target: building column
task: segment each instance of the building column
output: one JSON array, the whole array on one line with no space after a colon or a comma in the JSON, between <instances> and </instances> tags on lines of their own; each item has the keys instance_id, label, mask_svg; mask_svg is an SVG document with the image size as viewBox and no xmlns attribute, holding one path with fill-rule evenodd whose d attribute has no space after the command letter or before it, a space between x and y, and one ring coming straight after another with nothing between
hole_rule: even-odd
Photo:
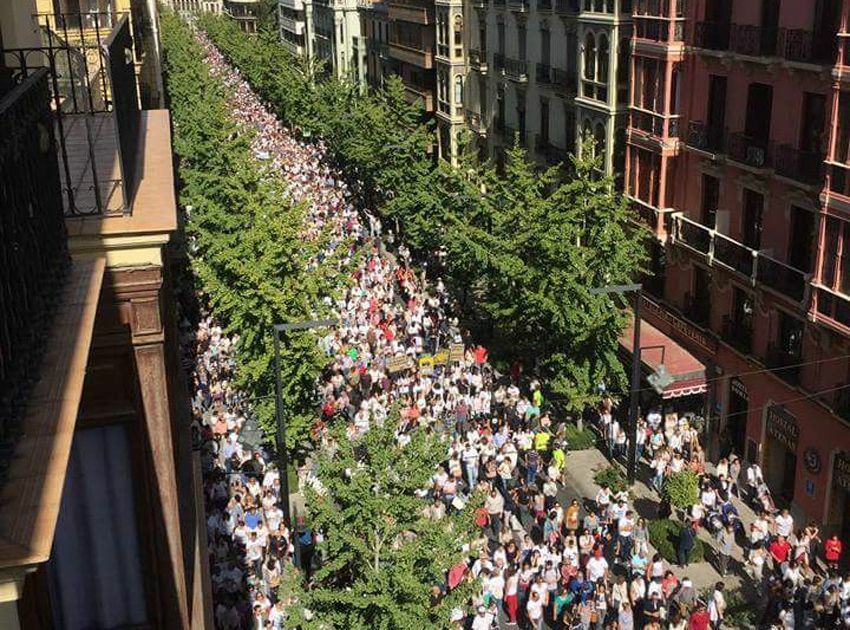
<instances>
[{"instance_id":1,"label":"building column","mask_svg":"<svg viewBox=\"0 0 850 630\"><path fill-rule=\"evenodd\" d=\"M150 512L152 517L157 550L158 582L164 626L171 628L189 628L189 601L181 525L175 445L177 441L172 428L172 418L161 301L162 267L147 266L115 270L113 280L117 299L127 314L144 418L143 431L147 439Z\"/></svg>"}]
</instances>

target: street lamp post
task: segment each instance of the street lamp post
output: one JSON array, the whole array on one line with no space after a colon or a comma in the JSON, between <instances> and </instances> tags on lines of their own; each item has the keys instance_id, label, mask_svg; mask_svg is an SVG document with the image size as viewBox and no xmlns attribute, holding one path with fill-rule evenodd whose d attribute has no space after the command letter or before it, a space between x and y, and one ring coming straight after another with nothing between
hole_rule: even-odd
<instances>
[{"instance_id":1,"label":"street lamp post","mask_svg":"<svg viewBox=\"0 0 850 630\"><path fill-rule=\"evenodd\" d=\"M285 520L294 532L294 525L291 520L289 483L288 476L288 456L286 444L285 427L283 413L282 388L280 374L281 369L280 362L280 339L282 333L333 326L338 322L334 319L325 319L281 324L275 324L273 328L275 363L275 405L276 427L276 444L278 465L283 501L283 511Z\"/></svg>"},{"instance_id":2,"label":"street lamp post","mask_svg":"<svg viewBox=\"0 0 850 630\"><path fill-rule=\"evenodd\" d=\"M629 415L629 450L627 476L629 484L634 484L636 477L637 463L636 459L637 447L637 436L640 382L640 339L641 323L642 283L626 285L616 285L594 288L590 288L590 293L595 295L604 294L618 294L635 293L632 363L631 368L631 385Z\"/></svg>"}]
</instances>

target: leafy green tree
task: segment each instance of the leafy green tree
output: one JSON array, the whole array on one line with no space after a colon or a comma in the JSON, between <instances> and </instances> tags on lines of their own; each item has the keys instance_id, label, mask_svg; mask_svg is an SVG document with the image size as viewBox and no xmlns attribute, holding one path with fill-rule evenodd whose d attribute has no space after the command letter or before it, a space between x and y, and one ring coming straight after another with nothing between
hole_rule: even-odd
<instances>
[{"instance_id":1,"label":"leafy green tree","mask_svg":"<svg viewBox=\"0 0 850 630\"><path fill-rule=\"evenodd\" d=\"M189 244L191 264L207 302L229 331L238 334L237 375L239 385L255 397L259 420L268 435L274 435L273 393L274 381L271 327L274 323L312 318L323 310L323 297L331 294L346 281L333 263L308 269L307 263L323 244L323 239L305 243L299 232L305 221L306 206L284 202L283 181L268 177L250 151L250 134L233 123L223 85L211 77L203 61L202 50L187 26L174 15L165 11L161 17L167 92L174 123L174 144L180 188L180 205L188 209L184 230ZM325 362L313 336L301 335L286 346L282 362L285 406L288 412L288 445L297 447L309 439L309 430L315 416L315 381Z\"/></svg>"},{"instance_id":2,"label":"leafy green tree","mask_svg":"<svg viewBox=\"0 0 850 630\"><path fill-rule=\"evenodd\" d=\"M315 585L308 590L286 589L286 597L296 596L301 605L295 613L294 627L317 628L323 623L338 628L387 630L397 628L444 627L452 606L466 602L472 585L464 584L434 606L430 600L430 587L444 583L447 570L469 555L462 546L470 541L475 528L472 517L473 506L482 502L478 496L461 513L433 521L423 513L427 503L416 493L427 487L437 465L445 457L445 445L435 434L421 430L414 433L409 443L401 447L397 439L398 414L393 412L385 423L373 427L362 437L353 441L346 435L344 427L337 427L330 447L316 453L317 475L323 487L318 493L312 488L306 489L306 503L311 525L323 533L323 542L318 545L326 560L315 574ZM304 617L304 608L313 613L313 620Z\"/></svg>"}]
</instances>

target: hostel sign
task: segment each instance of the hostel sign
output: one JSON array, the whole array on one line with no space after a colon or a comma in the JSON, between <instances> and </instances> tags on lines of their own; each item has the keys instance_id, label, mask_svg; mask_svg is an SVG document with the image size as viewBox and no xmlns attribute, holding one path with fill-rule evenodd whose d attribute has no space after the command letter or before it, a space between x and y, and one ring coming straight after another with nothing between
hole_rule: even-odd
<instances>
[{"instance_id":1,"label":"hostel sign","mask_svg":"<svg viewBox=\"0 0 850 630\"><path fill-rule=\"evenodd\" d=\"M779 405L773 405L768 408L767 415L767 432L768 436L783 444L786 448L794 452L796 452L799 435L799 428L797 425L795 417L791 414L783 407Z\"/></svg>"},{"instance_id":2,"label":"hostel sign","mask_svg":"<svg viewBox=\"0 0 850 630\"><path fill-rule=\"evenodd\" d=\"M843 451L835 454L833 477L834 484L846 491L850 493L850 454Z\"/></svg>"}]
</instances>

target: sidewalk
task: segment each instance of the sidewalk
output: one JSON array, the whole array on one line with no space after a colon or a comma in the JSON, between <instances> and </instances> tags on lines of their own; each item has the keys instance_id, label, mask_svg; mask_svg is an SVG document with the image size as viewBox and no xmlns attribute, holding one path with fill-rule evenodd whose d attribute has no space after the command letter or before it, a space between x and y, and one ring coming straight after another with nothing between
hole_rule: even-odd
<instances>
[{"instance_id":1,"label":"sidewalk","mask_svg":"<svg viewBox=\"0 0 850 630\"><path fill-rule=\"evenodd\" d=\"M600 488L593 480L595 470L609 466L609 461L597 448L579 451L571 451L567 454L566 465L567 480L565 485L559 493L558 500L567 503L574 498L592 500ZM672 567L680 578L686 575L691 578L698 591L712 586L718 581L723 581L730 590L741 588L746 596L756 595L752 579L743 572L744 557L742 548L739 543L735 548L730 565L730 570L726 577L721 576L710 562L691 563L686 570L680 570L676 567ZM656 509L660 499L657 493L648 486L645 478L646 468L642 463L638 468L638 479L632 489L634 510L647 521L656 520ZM733 504L738 509L746 529L754 519L755 515L752 510L741 501L733 499ZM706 556L710 559L714 558L714 540L705 530L700 529L700 538L706 547Z\"/></svg>"}]
</instances>

